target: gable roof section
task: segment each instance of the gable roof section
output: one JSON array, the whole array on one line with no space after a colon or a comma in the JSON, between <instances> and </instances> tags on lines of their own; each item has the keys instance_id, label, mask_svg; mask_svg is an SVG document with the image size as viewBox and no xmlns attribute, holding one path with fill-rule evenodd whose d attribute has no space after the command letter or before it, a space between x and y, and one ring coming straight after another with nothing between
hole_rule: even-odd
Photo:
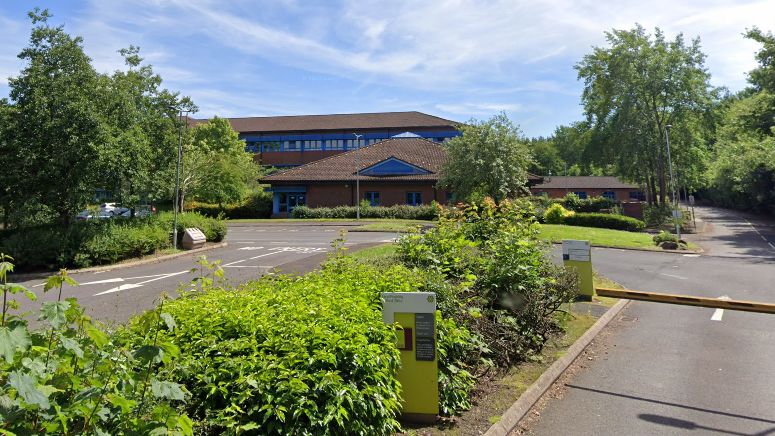
<instances>
[{"instance_id":1,"label":"gable roof section","mask_svg":"<svg viewBox=\"0 0 775 436\"><path fill-rule=\"evenodd\" d=\"M359 171L364 175L373 176L395 176L402 175L425 174L431 173L431 171L417 166L391 156L391 157L378 163Z\"/></svg>"},{"instance_id":2,"label":"gable roof section","mask_svg":"<svg viewBox=\"0 0 775 436\"><path fill-rule=\"evenodd\" d=\"M608 176L553 176L549 177L545 177L543 183L531 187L536 190L547 189L640 189L637 185L629 184L621 181L618 177Z\"/></svg>"},{"instance_id":3,"label":"gable roof section","mask_svg":"<svg viewBox=\"0 0 775 436\"><path fill-rule=\"evenodd\" d=\"M403 112L367 113L318 115L283 116L262 117L228 118L233 129L241 133L258 132L297 132L301 131L342 130L387 129L408 129L420 127L443 128L455 128L457 122L415 111ZM206 120L192 120L198 123Z\"/></svg>"},{"instance_id":4,"label":"gable roof section","mask_svg":"<svg viewBox=\"0 0 775 436\"><path fill-rule=\"evenodd\" d=\"M430 183L438 182L438 174L446 159L446 154L441 144L419 138L394 138L378 142L371 145L332 156L267 176L262 179L262 183L281 184L321 181L326 182L343 182L354 181L356 177L356 168L360 171L367 169L378 167L389 162L397 162L424 171L415 171L409 174L376 174L372 175L361 173L360 181L426 181Z\"/></svg>"}]
</instances>

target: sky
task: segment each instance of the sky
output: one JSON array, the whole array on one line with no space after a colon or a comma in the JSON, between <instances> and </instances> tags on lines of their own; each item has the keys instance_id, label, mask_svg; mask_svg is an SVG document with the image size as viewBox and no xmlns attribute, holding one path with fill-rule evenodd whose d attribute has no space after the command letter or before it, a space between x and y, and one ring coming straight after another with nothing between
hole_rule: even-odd
<instances>
[{"instance_id":1,"label":"sky","mask_svg":"<svg viewBox=\"0 0 775 436\"><path fill-rule=\"evenodd\" d=\"M36 5L51 10L51 24L64 25L67 33L84 37L84 48L98 71L108 73L124 67L117 50L130 45L140 46L142 55L163 78L165 87L191 97L201 110L194 117L226 116L231 117L398 111L420 111L453 120L485 119L503 110L529 136L550 135L557 126L583 119L580 97L583 86L573 68L592 47L605 45L605 31L632 28L636 22L651 30L659 26L670 38L682 32L687 38L700 38L712 84L736 91L746 86L746 73L755 67L754 54L759 46L741 35L752 26L775 32L775 0L731 1L697 0L610 1L606 0L476 1L454 0L273 0L72 0L46 1L0 0L0 97L8 95L7 77L17 76L24 65L16 56L29 41L30 24L26 12Z\"/></svg>"}]
</instances>

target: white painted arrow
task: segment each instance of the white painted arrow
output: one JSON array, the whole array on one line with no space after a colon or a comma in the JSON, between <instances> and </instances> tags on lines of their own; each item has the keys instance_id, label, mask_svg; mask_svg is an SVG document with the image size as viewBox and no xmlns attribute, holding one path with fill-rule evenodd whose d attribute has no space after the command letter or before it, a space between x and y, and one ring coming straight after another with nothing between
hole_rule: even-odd
<instances>
[{"instance_id":1,"label":"white painted arrow","mask_svg":"<svg viewBox=\"0 0 775 436\"><path fill-rule=\"evenodd\" d=\"M711 320L716 321L721 321L723 316L724 311L725 310L720 308L715 310L713 316L712 314ZM725 295L722 296L717 298L720 300L724 300L726 301L731 299L729 296Z\"/></svg>"},{"instance_id":2,"label":"white painted arrow","mask_svg":"<svg viewBox=\"0 0 775 436\"><path fill-rule=\"evenodd\" d=\"M103 295L105 294L118 292L129 289L137 288L147 283L172 277L190 272L186 270L178 272L163 274L152 276L143 276L146 277L155 277L148 280L143 281L135 284L124 284L107 290L93 295L95 296Z\"/></svg>"}]
</instances>

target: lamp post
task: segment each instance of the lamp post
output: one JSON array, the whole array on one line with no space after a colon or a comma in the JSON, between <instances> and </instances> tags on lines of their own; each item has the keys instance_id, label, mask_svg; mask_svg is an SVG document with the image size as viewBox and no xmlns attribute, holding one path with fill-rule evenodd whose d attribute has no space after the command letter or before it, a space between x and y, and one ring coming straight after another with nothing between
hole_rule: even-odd
<instances>
[{"instance_id":1,"label":"lamp post","mask_svg":"<svg viewBox=\"0 0 775 436\"><path fill-rule=\"evenodd\" d=\"M360 138L364 135L360 135L355 133L353 134L356 138L356 158L355 162L356 166L356 220L360 221L360 204L359 183L359 155L357 152L360 147Z\"/></svg>"},{"instance_id":2,"label":"lamp post","mask_svg":"<svg viewBox=\"0 0 775 436\"><path fill-rule=\"evenodd\" d=\"M669 133L671 126L669 124L665 126L666 141L666 145L668 161L673 196L674 206L673 218L675 226L677 238L680 240L681 239L680 226L678 220L679 208L676 192L676 187L673 175L673 171L670 150Z\"/></svg>"},{"instance_id":3,"label":"lamp post","mask_svg":"<svg viewBox=\"0 0 775 436\"><path fill-rule=\"evenodd\" d=\"M170 109L178 110L178 122L179 138L176 163L176 172L175 193L173 209L174 213L173 228L173 249L177 250L177 227L179 208L180 206L179 201L181 161L182 161L182 132L183 128L182 124L183 120L183 114L188 114L191 110L183 110L182 108L170 107Z\"/></svg>"}]
</instances>

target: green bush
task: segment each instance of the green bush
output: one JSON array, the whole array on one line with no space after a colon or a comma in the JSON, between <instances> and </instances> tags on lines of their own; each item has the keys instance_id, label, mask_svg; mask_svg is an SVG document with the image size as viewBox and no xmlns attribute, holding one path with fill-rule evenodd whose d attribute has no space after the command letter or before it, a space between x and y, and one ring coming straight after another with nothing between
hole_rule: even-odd
<instances>
[{"instance_id":1,"label":"green bush","mask_svg":"<svg viewBox=\"0 0 775 436\"><path fill-rule=\"evenodd\" d=\"M642 231L645 227L645 223L634 218L625 216L601 213L577 213L564 219L564 224L574 226L578 226L604 228L636 232Z\"/></svg>"},{"instance_id":2,"label":"green bush","mask_svg":"<svg viewBox=\"0 0 775 436\"><path fill-rule=\"evenodd\" d=\"M671 233L664 231L660 231L658 234L653 236L653 240L655 245L659 246L664 242L670 242L679 243L678 236Z\"/></svg>"},{"instance_id":3,"label":"green bush","mask_svg":"<svg viewBox=\"0 0 775 436\"><path fill-rule=\"evenodd\" d=\"M55 300L43 302L40 307L39 326L35 329L28 327L27 318L13 313L15 295L22 293L34 301L36 295L18 285L6 283L6 274L14 269L8 258L0 254L0 290L4 295L0 326L0 434L192 434L192 420L177 411L188 395L181 386L167 379L165 368L177 354L177 347L156 337L157 331L175 329L174 319L160 310L149 312L138 323L136 347L128 347L105 332L102 327L87 316L74 298L62 299L62 288L76 284L64 271L46 281L43 292L54 291L59 293Z\"/></svg>"},{"instance_id":4,"label":"green bush","mask_svg":"<svg viewBox=\"0 0 775 436\"><path fill-rule=\"evenodd\" d=\"M643 211L644 221L649 228L659 228L666 224L672 220L672 206L669 204L656 204L652 205L645 205Z\"/></svg>"},{"instance_id":5,"label":"green bush","mask_svg":"<svg viewBox=\"0 0 775 436\"><path fill-rule=\"evenodd\" d=\"M208 242L221 242L225 237L227 232L227 228L226 224L223 220L204 216L194 212L178 213L177 231L178 229L178 243L182 240L183 233L186 228L199 228L205 236ZM175 215L171 212L161 212L154 218L153 222L158 226L164 229L172 229Z\"/></svg>"},{"instance_id":6,"label":"green bush","mask_svg":"<svg viewBox=\"0 0 775 436\"><path fill-rule=\"evenodd\" d=\"M550 224L562 224L567 216L572 216L575 212L567 210L563 206L558 203L554 203L545 212L543 216L543 222Z\"/></svg>"},{"instance_id":7,"label":"green bush","mask_svg":"<svg viewBox=\"0 0 775 436\"><path fill-rule=\"evenodd\" d=\"M151 254L158 250L169 246L169 235L167 230L151 224L141 226L110 222L105 225L101 226L98 232L92 237L83 241L74 257L73 262L76 267L87 267L93 265L108 264L115 263L124 259Z\"/></svg>"},{"instance_id":8,"label":"green bush","mask_svg":"<svg viewBox=\"0 0 775 436\"><path fill-rule=\"evenodd\" d=\"M321 271L301 277L268 277L246 284L235 290L212 289L167 303L164 309L176 319L176 330L159 332L161 337L178 345L182 353L174 375L193 394L188 409L205 434L236 433L273 434L393 434L399 427L396 418L400 410L400 386L395 376L400 364L400 355L395 346L395 330L381 320L379 292L414 290L408 275L356 266L353 261L334 261Z\"/></svg>"},{"instance_id":9,"label":"green bush","mask_svg":"<svg viewBox=\"0 0 775 436\"><path fill-rule=\"evenodd\" d=\"M596 197L590 197L586 199L581 199L573 193L569 193L564 198L560 200L564 207L575 212L590 213L598 213L615 208L620 203L617 201L600 196Z\"/></svg>"},{"instance_id":10,"label":"green bush","mask_svg":"<svg viewBox=\"0 0 775 436\"><path fill-rule=\"evenodd\" d=\"M435 204L427 205L412 206L408 205L397 205L385 207L381 206L372 206L361 208L361 218L368 218L402 219L423 220L432 220L438 218L438 211L439 207ZM305 206L299 206L294 208L291 215L293 218L314 219L328 219L337 218L341 219L356 218L357 210L355 206L345 206L313 208Z\"/></svg>"},{"instance_id":11,"label":"green bush","mask_svg":"<svg viewBox=\"0 0 775 436\"><path fill-rule=\"evenodd\" d=\"M549 333L558 329L553 313L558 310L559 305L572 299L577 286L576 275L554 267L537 238L538 229L531 203L527 201L505 201L498 205L486 200L480 204L467 205L461 209L443 212L436 227L424 233L409 234L398 241L398 253L403 262L409 266L433 271L443 276L448 283L443 285L427 278L423 288L440 292L439 307L444 318L451 319L469 331L472 339L467 340L477 346L463 352L453 364L457 368L473 368L484 365L491 361L504 368L523 360L540 350ZM457 383L464 387L467 379L464 375Z\"/></svg>"},{"instance_id":12,"label":"green bush","mask_svg":"<svg viewBox=\"0 0 775 436\"><path fill-rule=\"evenodd\" d=\"M224 217L230 219L269 218L272 213L273 202L271 193L260 191L254 193L240 204L227 205L223 206L212 204L194 202L189 205L190 210L211 218Z\"/></svg>"},{"instance_id":13,"label":"green bush","mask_svg":"<svg viewBox=\"0 0 775 436\"><path fill-rule=\"evenodd\" d=\"M147 218L96 220L75 223L69 228L51 224L4 231L0 244L0 251L8 253L16 259L17 268L24 270L54 269L64 267L83 267L112 263L134 257L151 254L160 249L171 247L171 232L174 215L170 212L163 212L155 216ZM180 242L184 228L196 227L202 230L208 241L215 242L223 240L227 230L226 224L221 220L206 217L193 213L183 213L178 215L178 236Z\"/></svg>"}]
</instances>

